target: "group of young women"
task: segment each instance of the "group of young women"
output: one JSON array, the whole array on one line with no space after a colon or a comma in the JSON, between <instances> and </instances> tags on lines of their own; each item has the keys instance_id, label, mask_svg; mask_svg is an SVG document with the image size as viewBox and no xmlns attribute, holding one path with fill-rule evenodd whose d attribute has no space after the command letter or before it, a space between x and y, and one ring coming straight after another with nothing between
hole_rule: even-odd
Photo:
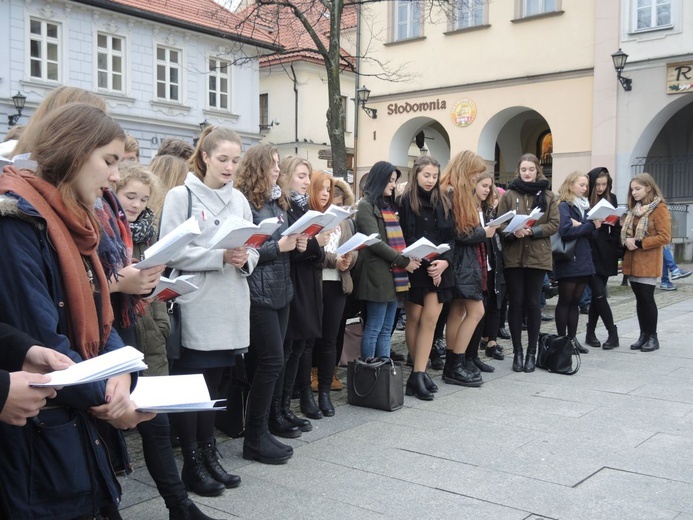
<instances>
[{"instance_id":1,"label":"group of young women","mask_svg":"<svg viewBox=\"0 0 693 520\"><path fill-rule=\"evenodd\" d=\"M293 438L313 428L309 420L296 416L290 407L294 384L299 386L302 413L312 419L335 415L329 392L336 362L336 345L348 293L366 303L361 357L388 356L397 303L404 299L408 318L405 338L415 367L406 385L407 394L430 401L438 388L425 371L437 318L447 304L447 349L443 380L451 384L476 387L482 384L480 373L494 370L478 358L479 342L486 328L489 344L498 330L482 321L502 300L504 284L508 284L515 371L534 371L539 321L539 296L545 272L554 268L561 289L556 320L559 333L576 336L578 297L587 282L593 287L596 313L587 328L590 345L598 315L610 332L604 348L618 346L617 333L606 301L605 280L611 273L618 228L586 220L588 190L610 200L611 179L605 168L587 176L572 173L554 197L534 155L522 156L515 178L495 209L493 182L481 157L467 150L456 155L441 174L439 163L428 157L418 159L403 195L394 197L400 171L388 162L377 162L368 174L355 219L311 237L281 234L309 209L323 212L332 204L353 202L347 185L312 169L306 160L288 157L281 161L275 146L254 144L243 153L240 136L226 127L209 127L201 135L183 182L163 196L158 176L135 164L119 167L126 135L98 101L87 99L43 111L22 144L36 163L35 172L6 168L0 176L0 239L9 246L0 258L0 322L15 327L2 335L22 353L7 366L42 371L66 366L133 343L145 352L150 374L203 374L212 398L220 398L224 371L244 352L251 384L242 457L268 464L285 464L294 450L274 436ZM207 518L188 498L186 489L208 497L240 485L240 478L225 471L220 462L214 435L214 413L171 414L185 462L180 476L173 459L167 416L140 413L129 397L138 375L121 375L103 382L29 393L26 377L10 379L0 374L8 390L7 413L0 411L0 473L3 507L21 517L80 518L117 518L121 492L113 467L130 470L121 430L138 426L148 468L173 518ZM650 176L642 173L631 180L627 212L620 234L625 249L624 268L635 294L642 335L632 347L647 352L658 348L653 288L661 265L661 247L669 241L669 217L661 193ZM157 285L164 266L138 270L133 265L159 233L166 233L191 216L197 217L202 233L168 262L173 276L188 274L198 290L178 298L183 324L181 357L168 361L162 348L169 324L162 305L141 299ZM228 218L256 222L276 217L282 225L259 248L207 249L208 241ZM487 224L490 217L513 209L526 215L536 206L544 213L532 226L509 234ZM576 256L565 265L552 265L549 238L557 230L566 240L577 239ZM434 259L408 258L402 251L421 236L451 249ZM381 242L359 251L337 256L335 251L356 231L381 234ZM309 380L314 357L318 375L318 404L313 398ZM526 314L528 333L527 357L523 358L521 323Z\"/></svg>"}]
</instances>

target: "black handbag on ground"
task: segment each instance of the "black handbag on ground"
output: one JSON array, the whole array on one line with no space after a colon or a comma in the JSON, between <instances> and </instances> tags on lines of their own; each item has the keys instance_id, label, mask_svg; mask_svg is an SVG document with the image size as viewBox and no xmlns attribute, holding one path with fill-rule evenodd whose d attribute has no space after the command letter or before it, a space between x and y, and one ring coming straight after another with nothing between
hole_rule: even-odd
<instances>
[{"instance_id":1,"label":"black handbag on ground","mask_svg":"<svg viewBox=\"0 0 693 520\"><path fill-rule=\"evenodd\" d=\"M403 405L404 401L403 374L401 364L397 363L386 357L368 358L365 362L359 359L349 362L347 370L347 402L352 405L388 411L399 410Z\"/></svg>"},{"instance_id":2,"label":"black handbag on ground","mask_svg":"<svg viewBox=\"0 0 693 520\"><path fill-rule=\"evenodd\" d=\"M216 428L220 430L230 437L235 438L244 437L245 431L246 414L250 387L243 355L236 355L234 366L230 369L225 382L225 388L220 389L220 395L227 395L227 411L217 412L215 423Z\"/></svg>"},{"instance_id":3,"label":"black handbag on ground","mask_svg":"<svg viewBox=\"0 0 693 520\"><path fill-rule=\"evenodd\" d=\"M174 299L166 302L170 325L170 331L166 341L167 358L169 362L169 367L171 362L180 359L182 344L182 324L180 307ZM190 189L186 186L188 197L188 204L187 219L191 217L192 196ZM167 269L164 273L165 277L170 275L170 269ZM177 274L182 274L182 271Z\"/></svg>"},{"instance_id":4,"label":"black handbag on ground","mask_svg":"<svg viewBox=\"0 0 693 520\"><path fill-rule=\"evenodd\" d=\"M551 243L553 258L558 261L568 261L573 259L575 255L575 251L577 240L566 240L561 237L559 233L551 234Z\"/></svg>"},{"instance_id":5,"label":"black handbag on ground","mask_svg":"<svg viewBox=\"0 0 693 520\"><path fill-rule=\"evenodd\" d=\"M552 334L539 334L536 363L537 367L556 373L571 375L577 373L581 365L581 359L580 354L575 345L573 339L565 336L559 336ZM575 363L572 362L575 357Z\"/></svg>"}]
</instances>

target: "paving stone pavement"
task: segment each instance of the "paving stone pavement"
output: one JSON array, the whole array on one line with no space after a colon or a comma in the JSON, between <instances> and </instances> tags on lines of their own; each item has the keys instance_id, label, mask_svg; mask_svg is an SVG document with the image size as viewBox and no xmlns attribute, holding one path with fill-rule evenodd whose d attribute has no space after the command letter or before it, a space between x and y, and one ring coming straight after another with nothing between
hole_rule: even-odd
<instances>
[{"instance_id":1,"label":"paving stone pavement","mask_svg":"<svg viewBox=\"0 0 693 520\"><path fill-rule=\"evenodd\" d=\"M274 519L309 518L354 519L398 518L446 518L506 520L693 520L693 350L690 343L693 330L693 277L676 281L677 292L656 291L661 349L651 354L632 351L627 347L638 335L634 298L629 287L620 287L621 276L609 280L610 300L619 328L621 347L612 351L590 348L577 375L565 376L538 370L534 374L513 373L510 354L502 361L488 360L496 369L478 390L442 384L439 372L430 372L440 389L432 403L406 396L404 409L390 413L346 405L346 391L332 393L337 415L313 422L314 430L288 442L296 454L285 466L268 466L241 459L242 440L218 437L225 468L242 476L242 486L211 499L190 495L205 513L215 518ZM127 435L137 469L132 475L120 478L124 491L121 513L124 519L166 519L169 515L143 463L138 435ZM393 337L393 349L404 353L403 332ZM552 314L556 298L549 300L545 312ZM555 331L554 323L544 322L541 330ZM604 341L607 332L600 326L596 334ZM587 316L580 316L582 339Z\"/></svg>"}]
</instances>

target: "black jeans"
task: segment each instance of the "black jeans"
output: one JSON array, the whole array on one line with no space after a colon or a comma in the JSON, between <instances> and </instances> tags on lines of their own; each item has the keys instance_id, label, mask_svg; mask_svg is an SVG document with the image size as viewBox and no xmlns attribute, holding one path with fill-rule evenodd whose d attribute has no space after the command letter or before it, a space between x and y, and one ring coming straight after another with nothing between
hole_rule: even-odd
<instances>
[{"instance_id":1,"label":"black jeans","mask_svg":"<svg viewBox=\"0 0 693 520\"><path fill-rule=\"evenodd\" d=\"M527 317L528 351L536 352L538 337L540 331L541 317L540 299L542 292L544 278L546 271L541 269L527 268L506 268L504 272L507 286L507 291L509 299L508 322L512 339L513 350L522 350L522 324L523 310Z\"/></svg>"},{"instance_id":2,"label":"black jeans","mask_svg":"<svg viewBox=\"0 0 693 520\"><path fill-rule=\"evenodd\" d=\"M307 342L299 374L298 382L301 387L310 385L310 374L314 359L318 372L318 386L324 388L330 388L333 377L337 350L336 345L347 298L343 292L341 281L324 281L323 286L323 308L322 337L311 341Z\"/></svg>"},{"instance_id":3,"label":"black jeans","mask_svg":"<svg viewBox=\"0 0 693 520\"><path fill-rule=\"evenodd\" d=\"M257 435L266 431L269 411L276 383L284 364L284 357L283 344L287 328L289 316L289 305L277 310L251 305L250 314L250 344L246 359L246 365L249 379L251 383L246 416L246 437Z\"/></svg>"},{"instance_id":4,"label":"black jeans","mask_svg":"<svg viewBox=\"0 0 693 520\"><path fill-rule=\"evenodd\" d=\"M595 328L599 318L601 318L607 330L611 331L614 325L613 316L612 311L608 302L607 297L606 285L609 277L595 274L589 279L589 286L592 292L592 298L589 310L588 323L588 328Z\"/></svg>"},{"instance_id":5,"label":"black jeans","mask_svg":"<svg viewBox=\"0 0 693 520\"><path fill-rule=\"evenodd\" d=\"M283 347L284 365L278 377L274 393L274 398L280 398L284 395L291 395L293 390L294 383L298 382L300 387L302 381L299 377L297 381L297 375L302 364L302 360L307 356L307 340L303 339L285 339ZM310 374L308 380L308 386L310 386Z\"/></svg>"}]
</instances>

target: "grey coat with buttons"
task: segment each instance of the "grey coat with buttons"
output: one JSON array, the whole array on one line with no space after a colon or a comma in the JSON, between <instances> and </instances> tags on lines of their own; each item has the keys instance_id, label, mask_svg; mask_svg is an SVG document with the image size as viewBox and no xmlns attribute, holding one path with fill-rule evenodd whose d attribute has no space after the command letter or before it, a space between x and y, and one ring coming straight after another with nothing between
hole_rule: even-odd
<instances>
[{"instance_id":1,"label":"grey coat with buttons","mask_svg":"<svg viewBox=\"0 0 693 520\"><path fill-rule=\"evenodd\" d=\"M224 264L223 258L224 250L206 248L223 221L232 216L253 222L253 217L249 204L245 197L229 183L220 189L211 189L191 172L185 180L185 186L174 187L167 195L163 207L160 226L161 238L188 218L188 186L192 195L191 215L197 218L202 233L172 258L168 265L184 274L193 276L190 282L197 286L199 290L176 298L181 307L182 327L182 345L188 349L205 351L246 349L249 344L249 325L250 295L247 278L258 263L258 252L250 248L247 264L240 270L229 264Z\"/></svg>"}]
</instances>

